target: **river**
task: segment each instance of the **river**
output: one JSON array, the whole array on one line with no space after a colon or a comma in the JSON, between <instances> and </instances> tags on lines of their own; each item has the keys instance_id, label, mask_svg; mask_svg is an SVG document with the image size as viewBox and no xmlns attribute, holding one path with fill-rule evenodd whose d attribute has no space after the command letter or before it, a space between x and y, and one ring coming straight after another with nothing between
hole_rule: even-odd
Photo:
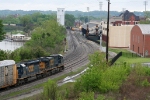
<instances>
[{"instance_id":1,"label":"river","mask_svg":"<svg viewBox=\"0 0 150 100\"><path fill-rule=\"evenodd\" d=\"M3 50L7 50L14 51L16 49L21 47L22 45L23 47L24 42L17 42L5 41L1 41L0 44L0 49Z\"/></svg>"}]
</instances>

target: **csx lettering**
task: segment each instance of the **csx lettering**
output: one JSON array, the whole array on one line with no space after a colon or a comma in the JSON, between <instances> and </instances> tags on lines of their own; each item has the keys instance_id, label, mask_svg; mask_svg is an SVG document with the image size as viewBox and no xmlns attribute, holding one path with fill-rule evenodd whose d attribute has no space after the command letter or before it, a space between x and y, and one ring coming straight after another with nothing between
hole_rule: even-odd
<instances>
[{"instance_id":1,"label":"csx lettering","mask_svg":"<svg viewBox=\"0 0 150 100\"><path fill-rule=\"evenodd\" d=\"M32 65L28 67L29 72L32 72L34 68L34 66Z\"/></svg>"}]
</instances>

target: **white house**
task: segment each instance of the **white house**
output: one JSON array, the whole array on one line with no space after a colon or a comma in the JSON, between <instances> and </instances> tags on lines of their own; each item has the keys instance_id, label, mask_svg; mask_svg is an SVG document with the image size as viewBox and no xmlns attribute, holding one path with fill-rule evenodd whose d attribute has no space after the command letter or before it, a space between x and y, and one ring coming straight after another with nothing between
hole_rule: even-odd
<instances>
[{"instance_id":1,"label":"white house","mask_svg":"<svg viewBox=\"0 0 150 100\"><path fill-rule=\"evenodd\" d=\"M57 8L57 22L62 25L65 25L65 8Z\"/></svg>"}]
</instances>

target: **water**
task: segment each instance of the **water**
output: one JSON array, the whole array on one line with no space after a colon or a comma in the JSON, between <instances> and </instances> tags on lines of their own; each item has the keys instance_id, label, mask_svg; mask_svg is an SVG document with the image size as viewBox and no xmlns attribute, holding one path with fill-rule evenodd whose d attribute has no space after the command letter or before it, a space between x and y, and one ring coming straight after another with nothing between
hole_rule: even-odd
<instances>
[{"instance_id":1,"label":"water","mask_svg":"<svg viewBox=\"0 0 150 100\"><path fill-rule=\"evenodd\" d=\"M3 41L1 42L0 43L0 49L3 50L9 50L14 51L16 49L21 47L22 45L23 47L24 42L15 42L7 41Z\"/></svg>"}]
</instances>

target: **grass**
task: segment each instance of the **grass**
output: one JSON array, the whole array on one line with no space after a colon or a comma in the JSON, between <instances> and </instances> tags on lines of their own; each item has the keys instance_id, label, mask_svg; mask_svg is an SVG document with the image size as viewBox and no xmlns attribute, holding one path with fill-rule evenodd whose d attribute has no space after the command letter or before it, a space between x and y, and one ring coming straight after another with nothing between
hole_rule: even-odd
<instances>
[{"instance_id":1,"label":"grass","mask_svg":"<svg viewBox=\"0 0 150 100\"><path fill-rule=\"evenodd\" d=\"M24 94L29 93L33 90L40 89L38 88L43 88L43 87L45 83L46 82L39 84L38 84L30 88L29 88L22 90L17 91L6 95L0 96L0 100L1 100L5 99L10 98ZM74 75L81 72L83 70L88 66L84 66L78 69L78 70L74 72L70 72L59 77L52 79L53 80L57 82L58 81L63 79L68 76Z\"/></svg>"},{"instance_id":2,"label":"grass","mask_svg":"<svg viewBox=\"0 0 150 100\"><path fill-rule=\"evenodd\" d=\"M131 64L136 63L143 63L150 62L150 59L148 58L132 58L122 57L122 56L115 62L118 63L122 62L120 63L124 62L131 63Z\"/></svg>"},{"instance_id":3,"label":"grass","mask_svg":"<svg viewBox=\"0 0 150 100\"><path fill-rule=\"evenodd\" d=\"M147 67L141 67L140 65L136 65L136 67L129 67L128 65L126 66L121 65L120 67L116 66L111 67L107 67L107 69L102 72L101 71L102 75L94 74L92 74L97 72L99 73L103 64L96 64L99 69L96 68L96 66L95 66L96 70L94 70L88 71L92 73L90 75L88 72L87 76L88 74L87 78L85 77L83 77L82 81L79 82L79 84L75 85L75 83L68 83L61 86L57 89L59 96L60 96L58 100L101 100L138 100L136 99L143 100L149 100L150 86L150 69ZM88 84L99 83L98 81L93 81L93 79L97 80L101 80L100 83L101 84L94 84L100 86L100 91L95 92L93 88L92 89L91 91L87 93L82 91L75 91L78 87L76 86L88 86L85 84L81 85L83 84L80 82L86 81ZM23 99L24 100L39 100L40 96L42 96L42 94L38 94L31 97ZM97 59L101 56L94 56L94 59L96 59L96 60L92 60L91 64L94 65L93 63L98 63L94 61L98 61L99 62L101 60ZM135 58L130 57L130 58L126 56L125 55L121 57L123 57L126 59L129 58L129 62L131 58L132 59L138 59L141 57L133 57ZM99 75L102 79L103 80L95 78ZM122 61L123 63L124 59L120 59L121 63ZM118 48L117 52L121 51ZM96 77L94 76L92 75L96 75ZM83 90L86 89L85 87Z\"/></svg>"},{"instance_id":4,"label":"grass","mask_svg":"<svg viewBox=\"0 0 150 100\"><path fill-rule=\"evenodd\" d=\"M149 58L145 58L137 56L134 54L133 53L134 57L132 57L132 53L126 49L118 49L114 48L113 50L113 48L109 48L109 52L110 51L117 53L121 52L122 50L123 54L115 63L119 63L126 62L130 64L137 63L143 63L150 62L150 59Z\"/></svg>"},{"instance_id":5,"label":"grass","mask_svg":"<svg viewBox=\"0 0 150 100\"><path fill-rule=\"evenodd\" d=\"M74 91L72 91L75 83L71 82L64 84L63 85L58 87L57 92L60 94L64 94L62 98L67 98L70 94L72 92ZM39 98L43 95L40 93L38 94L37 94L31 97L28 97L20 100L39 100ZM63 100L64 100L65 99L63 99Z\"/></svg>"}]
</instances>

